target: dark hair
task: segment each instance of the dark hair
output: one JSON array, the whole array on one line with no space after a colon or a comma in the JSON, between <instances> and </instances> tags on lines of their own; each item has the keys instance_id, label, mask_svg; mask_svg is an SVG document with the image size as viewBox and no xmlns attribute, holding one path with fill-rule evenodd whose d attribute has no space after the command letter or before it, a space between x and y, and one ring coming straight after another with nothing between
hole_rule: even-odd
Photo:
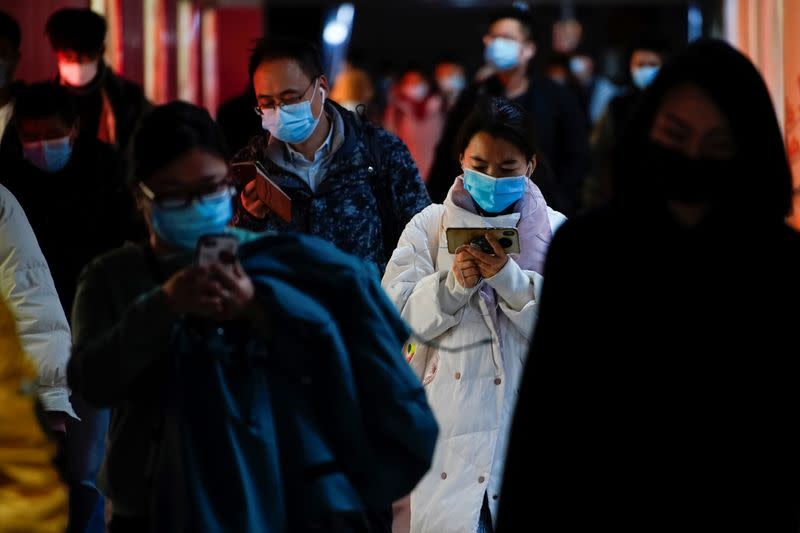
<instances>
[{"instance_id":1,"label":"dark hair","mask_svg":"<svg viewBox=\"0 0 800 533\"><path fill-rule=\"evenodd\" d=\"M22 86L16 97L14 112L16 120L57 117L66 124L73 125L78 121L78 115L74 99L64 87L56 83L47 81Z\"/></svg>"},{"instance_id":2,"label":"dark hair","mask_svg":"<svg viewBox=\"0 0 800 533\"><path fill-rule=\"evenodd\" d=\"M481 99L462 125L457 135L455 148L457 156L463 154L473 137L480 132L485 132L494 137L501 138L511 143L524 153L526 159L530 159L538 152L531 120L525 110L517 104L505 98L493 96Z\"/></svg>"},{"instance_id":3,"label":"dark hair","mask_svg":"<svg viewBox=\"0 0 800 533\"><path fill-rule=\"evenodd\" d=\"M4 11L0 10L0 37L6 37L15 50L19 50L21 42L21 30L19 25L16 20Z\"/></svg>"},{"instance_id":4,"label":"dark hair","mask_svg":"<svg viewBox=\"0 0 800 533\"><path fill-rule=\"evenodd\" d=\"M79 53L94 54L102 52L105 41L107 28L106 22L103 17L89 9L67 8L56 11L51 15L46 25L46 33L54 50L71 50Z\"/></svg>"},{"instance_id":5,"label":"dark hair","mask_svg":"<svg viewBox=\"0 0 800 533\"><path fill-rule=\"evenodd\" d=\"M249 64L249 74L251 81L257 68L263 63L267 61L281 59L290 59L296 61L303 72L311 81L319 77L323 74L320 54L318 48L310 42L291 38L262 38L256 42L255 46L251 53Z\"/></svg>"},{"instance_id":6,"label":"dark hair","mask_svg":"<svg viewBox=\"0 0 800 533\"><path fill-rule=\"evenodd\" d=\"M635 51L649 51L657 53L661 57L663 61L666 61L670 48L668 40L656 34L642 34L633 39L630 43L627 50L627 58L629 64Z\"/></svg>"},{"instance_id":7,"label":"dark hair","mask_svg":"<svg viewBox=\"0 0 800 533\"><path fill-rule=\"evenodd\" d=\"M671 89L686 84L693 84L701 88L718 107L729 123L737 150L735 161L737 172L730 176L724 192L725 206L741 209L745 204L751 219L765 221L783 220L791 209L792 195L792 180L781 131L768 89L755 66L742 54L723 41L704 39L694 43L664 66L653 83L643 94L614 153L613 159L614 181L614 202L630 207L647 210L654 199L661 197L657 185L646 178L649 162L636 155L645 153L652 125L666 95Z\"/></svg>"},{"instance_id":8,"label":"dark hair","mask_svg":"<svg viewBox=\"0 0 800 533\"><path fill-rule=\"evenodd\" d=\"M534 35L535 30L530 6L525 1L516 1L510 6L502 9L498 9L491 13L490 20L491 25L502 19L514 19L521 25L523 32L528 40L535 40Z\"/></svg>"},{"instance_id":9,"label":"dark hair","mask_svg":"<svg viewBox=\"0 0 800 533\"><path fill-rule=\"evenodd\" d=\"M206 109L184 102L176 101L154 108L143 118L133 138L132 153L132 171L129 178L131 184L149 179L155 173L192 149L197 148L226 159L227 150L222 133Z\"/></svg>"}]
</instances>

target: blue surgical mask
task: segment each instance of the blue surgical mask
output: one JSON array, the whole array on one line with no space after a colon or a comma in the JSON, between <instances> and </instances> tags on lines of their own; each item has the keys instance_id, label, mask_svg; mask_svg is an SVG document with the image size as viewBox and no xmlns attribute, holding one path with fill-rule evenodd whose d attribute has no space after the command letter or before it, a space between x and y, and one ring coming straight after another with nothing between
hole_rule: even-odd
<instances>
[{"instance_id":1,"label":"blue surgical mask","mask_svg":"<svg viewBox=\"0 0 800 533\"><path fill-rule=\"evenodd\" d=\"M488 175L471 169L464 169L463 180L464 186L481 209L489 213L497 213L501 212L522 198L526 187L526 182L529 178L525 175L520 176L497 178Z\"/></svg>"},{"instance_id":2,"label":"blue surgical mask","mask_svg":"<svg viewBox=\"0 0 800 533\"><path fill-rule=\"evenodd\" d=\"M485 59L499 70L507 70L518 66L520 61L521 45L520 43L511 39L501 38L495 38L485 47Z\"/></svg>"},{"instance_id":3,"label":"blue surgical mask","mask_svg":"<svg viewBox=\"0 0 800 533\"><path fill-rule=\"evenodd\" d=\"M642 66L631 70L632 78L635 85L641 90L643 90L649 86L655 79L660 69L658 66Z\"/></svg>"},{"instance_id":4,"label":"blue surgical mask","mask_svg":"<svg viewBox=\"0 0 800 533\"><path fill-rule=\"evenodd\" d=\"M317 82L315 82L314 93L311 99L294 104L278 106L272 109L264 109L262 113L262 128L281 141L291 144L297 144L306 141L311 135L317 126L324 111L324 105L317 117L313 117L312 105L317 93Z\"/></svg>"},{"instance_id":5,"label":"blue surgical mask","mask_svg":"<svg viewBox=\"0 0 800 533\"><path fill-rule=\"evenodd\" d=\"M204 235L222 233L232 218L233 212L230 190L220 192L205 196L183 207L167 208L154 203L151 209L151 223L153 230L163 241L186 250L194 249L199 238Z\"/></svg>"},{"instance_id":6,"label":"blue surgical mask","mask_svg":"<svg viewBox=\"0 0 800 533\"><path fill-rule=\"evenodd\" d=\"M72 152L72 144L70 135L61 138L48 140L43 140L23 143L23 152L24 158L37 168L49 173L55 173L63 169L70 160Z\"/></svg>"}]
</instances>

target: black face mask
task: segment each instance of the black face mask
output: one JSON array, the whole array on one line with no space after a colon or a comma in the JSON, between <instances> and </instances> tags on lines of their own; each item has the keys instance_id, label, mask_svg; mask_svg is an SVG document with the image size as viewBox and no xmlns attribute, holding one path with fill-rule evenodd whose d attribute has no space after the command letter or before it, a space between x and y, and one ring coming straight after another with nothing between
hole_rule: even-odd
<instances>
[{"instance_id":1,"label":"black face mask","mask_svg":"<svg viewBox=\"0 0 800 533\"><path fill-rule=\"evenodd\" d=\"M726 193L735 181L736 166L734 160L727 160L707 158L691 158L680 152L666 147L654 141L648 141L644 161L646 170L657 184L667 200L696 204L715 203L725 199ZM642 179L647 179L646 174Z\"/></svg>"}]
</instances>

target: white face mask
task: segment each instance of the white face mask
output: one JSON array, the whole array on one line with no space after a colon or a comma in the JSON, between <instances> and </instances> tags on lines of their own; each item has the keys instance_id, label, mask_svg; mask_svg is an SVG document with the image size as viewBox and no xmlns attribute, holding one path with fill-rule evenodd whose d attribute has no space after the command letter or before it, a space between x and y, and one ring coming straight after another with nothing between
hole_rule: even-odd
<instances>
[{"instance_id":1,"label":"white face mask","mask_svg":"<svg viewBox=\"0 0 800 533\"><path fill-rule=\"evenodd\" d=\"M96 77L100 63L97 61L89 63L65 62L62 61L58 64L60 79L68 85L75 87L81 87L87 85Z\"/></svg>"}]
</instances>

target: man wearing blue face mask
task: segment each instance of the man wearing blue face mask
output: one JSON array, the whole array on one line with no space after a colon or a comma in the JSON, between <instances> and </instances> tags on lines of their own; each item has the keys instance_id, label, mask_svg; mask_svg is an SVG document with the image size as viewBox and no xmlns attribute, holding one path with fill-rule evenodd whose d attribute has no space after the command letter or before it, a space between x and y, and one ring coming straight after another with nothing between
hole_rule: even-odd
<instances>
[{"instance_id":1,"label":"man wearing blue face mask","mask_svg":"<svg viewBox=\"0 0 800 533\"><path fill-rule=\"evenodd\" d=\"M84 265L96 255L122 244L130 234L133 206L125 187L120 156L110 147L93 138L79 138L80 123L72 99L65 89L53 83L46 82L29 85L17 96L15 107L16 129L21 147L21 159L9 163L0 180L16 196L26 213L51 269L59 296L66 312L70 311L77 277Z\"/></svg>"},{"instance_id":2,"label":"man wearing blue face mask","mask_svg":"<svg viewBox=\"0 0 800 533\"><path fill-rule=\"evenodd\" d=\"M666 41L657 36L647 35L636 39L629 52L630 80L628 87L609 102L604 113L595 125L591 140L592 158L592 174L587 177L583 192L583 200L586 207L596 207L602 205L611 194L610 187L609 170L610 154L622 127L627 121L644 91L654 80L667 56L668 46Z\"/></svg>"},{"instance_id":3,"label":"man wearing blue face mask","mask_svg":"<svg viewBox=\"0 0 800 533\"><path fill-rule=\"evenodd\" d=\"M266 170L271 180L287 193L292 202L291 222L277 216L257 193L256 180L239 184L243 191L238 195L234 224L252 230L296 231L318 236L333 243L343 250L375 263L382 271L396 245L400 232L411 217L428 205L430 201L416 166L405 145L394 135L373 127L329 99L329 84L323 73L319 53L313 45L300 41L281 39L265 39L258 43L252 54L249 71L255 92L254 110L260 116L265 134L253 138L248 146L236 155L232 161L258 161Z\"/></svg>"},{"instance_id":4,"label":"man wearing blue face mask","mask_svg":"<svg viewBox=\"0 0 800 533\"><path fill-rule=\"evenodd\" d=\"M459 129L481 96L499 96L507 98L522 106L530 115L538 135L534 140L542 149L542 165L535 179L550 204L569 215L579 207L579 190L589 167L588 134L586 121L577 96L567 89L542 76L530 74L529 69L537 50L534 40L530 11L525 5L516 6L495 13L484 39L484 57L494 75L472 85L464 90L454 108L450 111L444 131L436 150L436 155L427 184L433 202L442 202L453 183L453 178L460 170L452 149Z\"/></svg>"}]
</instances>

